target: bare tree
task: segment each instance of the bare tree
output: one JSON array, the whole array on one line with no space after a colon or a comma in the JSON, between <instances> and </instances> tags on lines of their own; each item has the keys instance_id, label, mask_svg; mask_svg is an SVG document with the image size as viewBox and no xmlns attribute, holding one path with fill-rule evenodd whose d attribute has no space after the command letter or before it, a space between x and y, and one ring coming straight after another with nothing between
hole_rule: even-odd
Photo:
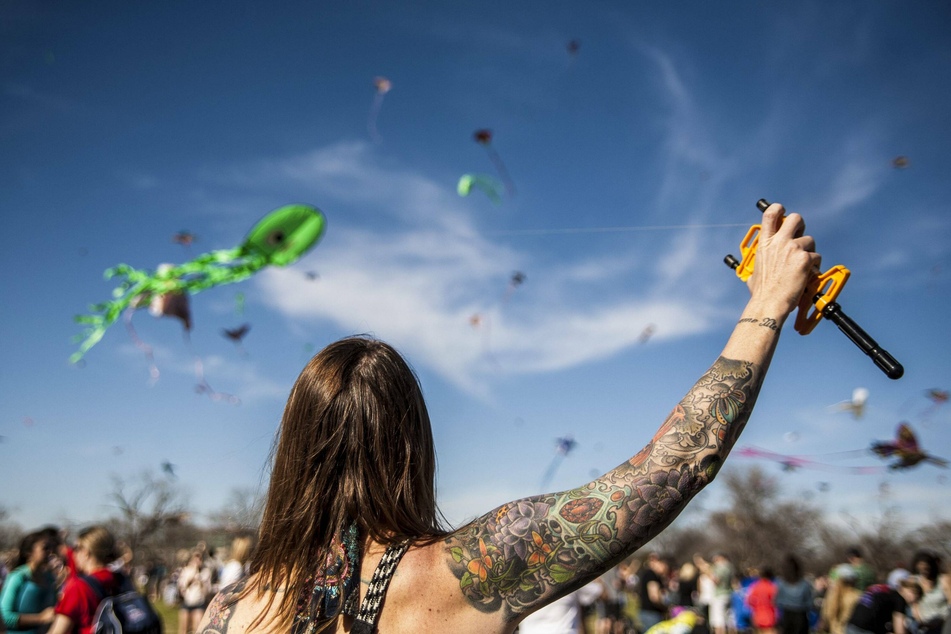
<instances>
[{"instance_id":1,"label":"bare tree","mask_svg":"<svg viewBox=\"0 0 951 634\"><path fill-rule=\"evenodd\" d=\"M124 478L117 475L112 475L112 489L108 496L119 510L120 515L113 520L112 524L118 538L124 541L137 554L142 547L147 546L159 536L163 530L189 522L189 515L186 497L176 484L169 478L155 476L150 470L130 478Z\"/></svg>"},{"instance_id":2,"label":"bare tree","mask_svg":"<svg viewBox=\"0 0 951 634\"><path fill-rule=\"evenodd\" d=\"M801 500L784 500L780 498L780 489L777 481L757 466L745 471L733 470L720 474L726 485L729 502L728 508L710 513L709 525L716 537L718 549L727 553L740 570L767 565L777 566L786 553L794 553L804 560L815 558L820 545L816 538L824 523L819 509Z\"/></svg>"},{"instance_id":3,"label":"bare tree","mask_svg":"<svg viewBox=\"0 0 951 634\"><path fill-rule=\"evenodd\" d=\"M17 548L24 534L22 528L17 524L10 520L10 511L4 506L0 505L0 552L12 549Z\"/></svg>"},{"instance_id":4,"label":"bare tree","mask_svg":"<svg viewBox=\"0 0 951 634\"><path fill-rule=\"evenodd\" d=\"M260 524L263 512L264 499L257 490L250 488L233 488L230 493L227 501L223 507L209 516L212 526L231 534L256 532Z\"/></svg>"},{"instance_id":5,"label":"bare tree","mask_svg":"<svg viewBox=\"0 0 951 634\"><path fill-rule=\"evenodd\" d=\"M917 550L924 549L932 550L940 556L946 567L951 563L951 520L938 520L921 527L908 534L906 550L910 553Z\"/></svg>"}]
</instances>

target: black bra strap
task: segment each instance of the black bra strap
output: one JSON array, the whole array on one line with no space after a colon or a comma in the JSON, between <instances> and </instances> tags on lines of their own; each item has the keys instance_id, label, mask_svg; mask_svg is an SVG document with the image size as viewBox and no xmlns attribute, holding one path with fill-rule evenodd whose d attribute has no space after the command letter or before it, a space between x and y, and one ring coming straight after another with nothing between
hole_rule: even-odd
<instances>
[{"instance_id":1,"label":"black bra strap","mask_svg":"<svg viewBox=\"0 0 951 634\"><path fill-rule=\"evenodd\" d=\"M400 560L408 548L409 540L401 543L390 545L385 552L376 569L360 608L359 613L351 629L351 634L372 634L378 618L380 608L384 600L388 585Z\"/></svg>"}]
</instances>

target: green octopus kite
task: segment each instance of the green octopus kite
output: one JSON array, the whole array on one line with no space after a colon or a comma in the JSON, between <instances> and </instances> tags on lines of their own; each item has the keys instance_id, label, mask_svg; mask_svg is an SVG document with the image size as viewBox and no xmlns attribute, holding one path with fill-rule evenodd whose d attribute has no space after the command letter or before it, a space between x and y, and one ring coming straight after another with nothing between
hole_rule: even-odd
<instances>
[{"instance_id":1,"label":"green octopus kite","mask_svg":"<svg viewBox=\"0 0 951 634\"><path fill-rule=\"evenodd\" d=\"M123 313L148 305L153 314L176 316L184 322L186 331L190 330L191 322L187 296L212 287L244 280L267 265L286 266L301 258L322 236L326 227L326 218L320 210L312 206L296 204L274 210L257 223L240 246L230 249L212 251L181 265L162 265L155 271L139 270L125 264L120 264L105 271L105 279L121 278L122 282L113 291L114 300L90 306L91 315L79 315L75 319L86 326L84 333L76 338L82 345L69 359L73 363L80 361L86 352L102 339L106 331Z\"/></svg>"}]
</instances>

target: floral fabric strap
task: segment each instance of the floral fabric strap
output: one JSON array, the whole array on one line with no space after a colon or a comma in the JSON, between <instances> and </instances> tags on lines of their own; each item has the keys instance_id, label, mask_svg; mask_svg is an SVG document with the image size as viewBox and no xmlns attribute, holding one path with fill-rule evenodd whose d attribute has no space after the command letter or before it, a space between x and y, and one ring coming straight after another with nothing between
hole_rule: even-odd
<instances>
[{"instance_id":1,"label":"floral fabric strap","mask_svg":"<svg viewBox=\"0 0 951 634\"><path fill-rule=\"evenodd\" d=\"M401 543L390 545L385 552L374 573L356 619L351 630L351 634L372 634L375 628L381 606L384 600L388 585L400 560L410 545L408 540Z\"/></svg>"},{"instance_id":2,"label":"floral fabric strap","mask_svg":"<svg viewBox=\"0 0 951 634\"><path fill-rule=\"evenodd\" d=\"M326 623L327 619L341 612L350 616L356 616L359 591L359 569L360 565L359 532L356 523L351 523L338 540L334 540L331 553L323 568L307 580L307 589L298 603L291 634L316 634Z\"/></svg>"}]
</instances>

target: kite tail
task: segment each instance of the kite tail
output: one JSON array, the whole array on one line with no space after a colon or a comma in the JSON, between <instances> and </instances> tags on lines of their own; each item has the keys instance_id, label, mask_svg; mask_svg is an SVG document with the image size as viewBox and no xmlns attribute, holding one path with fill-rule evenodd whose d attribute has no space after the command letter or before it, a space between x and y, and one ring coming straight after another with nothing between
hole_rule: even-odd
<instances>
[{"instance_id":1,"label":"kite tail","mask_svg":"<svg viewBox=\"0 0 951 634\"><path fill-rule=\"evenodd\" d=\"M132 315L135 309L131 307L125 311L123 318L129 335L135 344L145 355L149 364L150 386L154 385L160 378L160 372L154 360L153 348L139 338L132 322Z\"/></svg>"},{"instance_id":2,"label":"kite tail","mask_svg":"<svg viewBox=\"0 0 951 634\"><path fill-rule=\"evenodd\" d=\"M545 473L540 483L540 490L545 493L548 489L548 486L563 458L563 454L558 453L557 452Z\"/></svg>"},{"instance_id":3,"label":"kite tail","mask_svg":"<svg viewBox=\"0 0 951 634\"><path fill-rule=\"evenodd\" d=\"M499 173L509 195L514 196L516 192L514 184L501 158L493 148L487 146L487 150L490 158Z\"/></svg>"}]
</instances>

